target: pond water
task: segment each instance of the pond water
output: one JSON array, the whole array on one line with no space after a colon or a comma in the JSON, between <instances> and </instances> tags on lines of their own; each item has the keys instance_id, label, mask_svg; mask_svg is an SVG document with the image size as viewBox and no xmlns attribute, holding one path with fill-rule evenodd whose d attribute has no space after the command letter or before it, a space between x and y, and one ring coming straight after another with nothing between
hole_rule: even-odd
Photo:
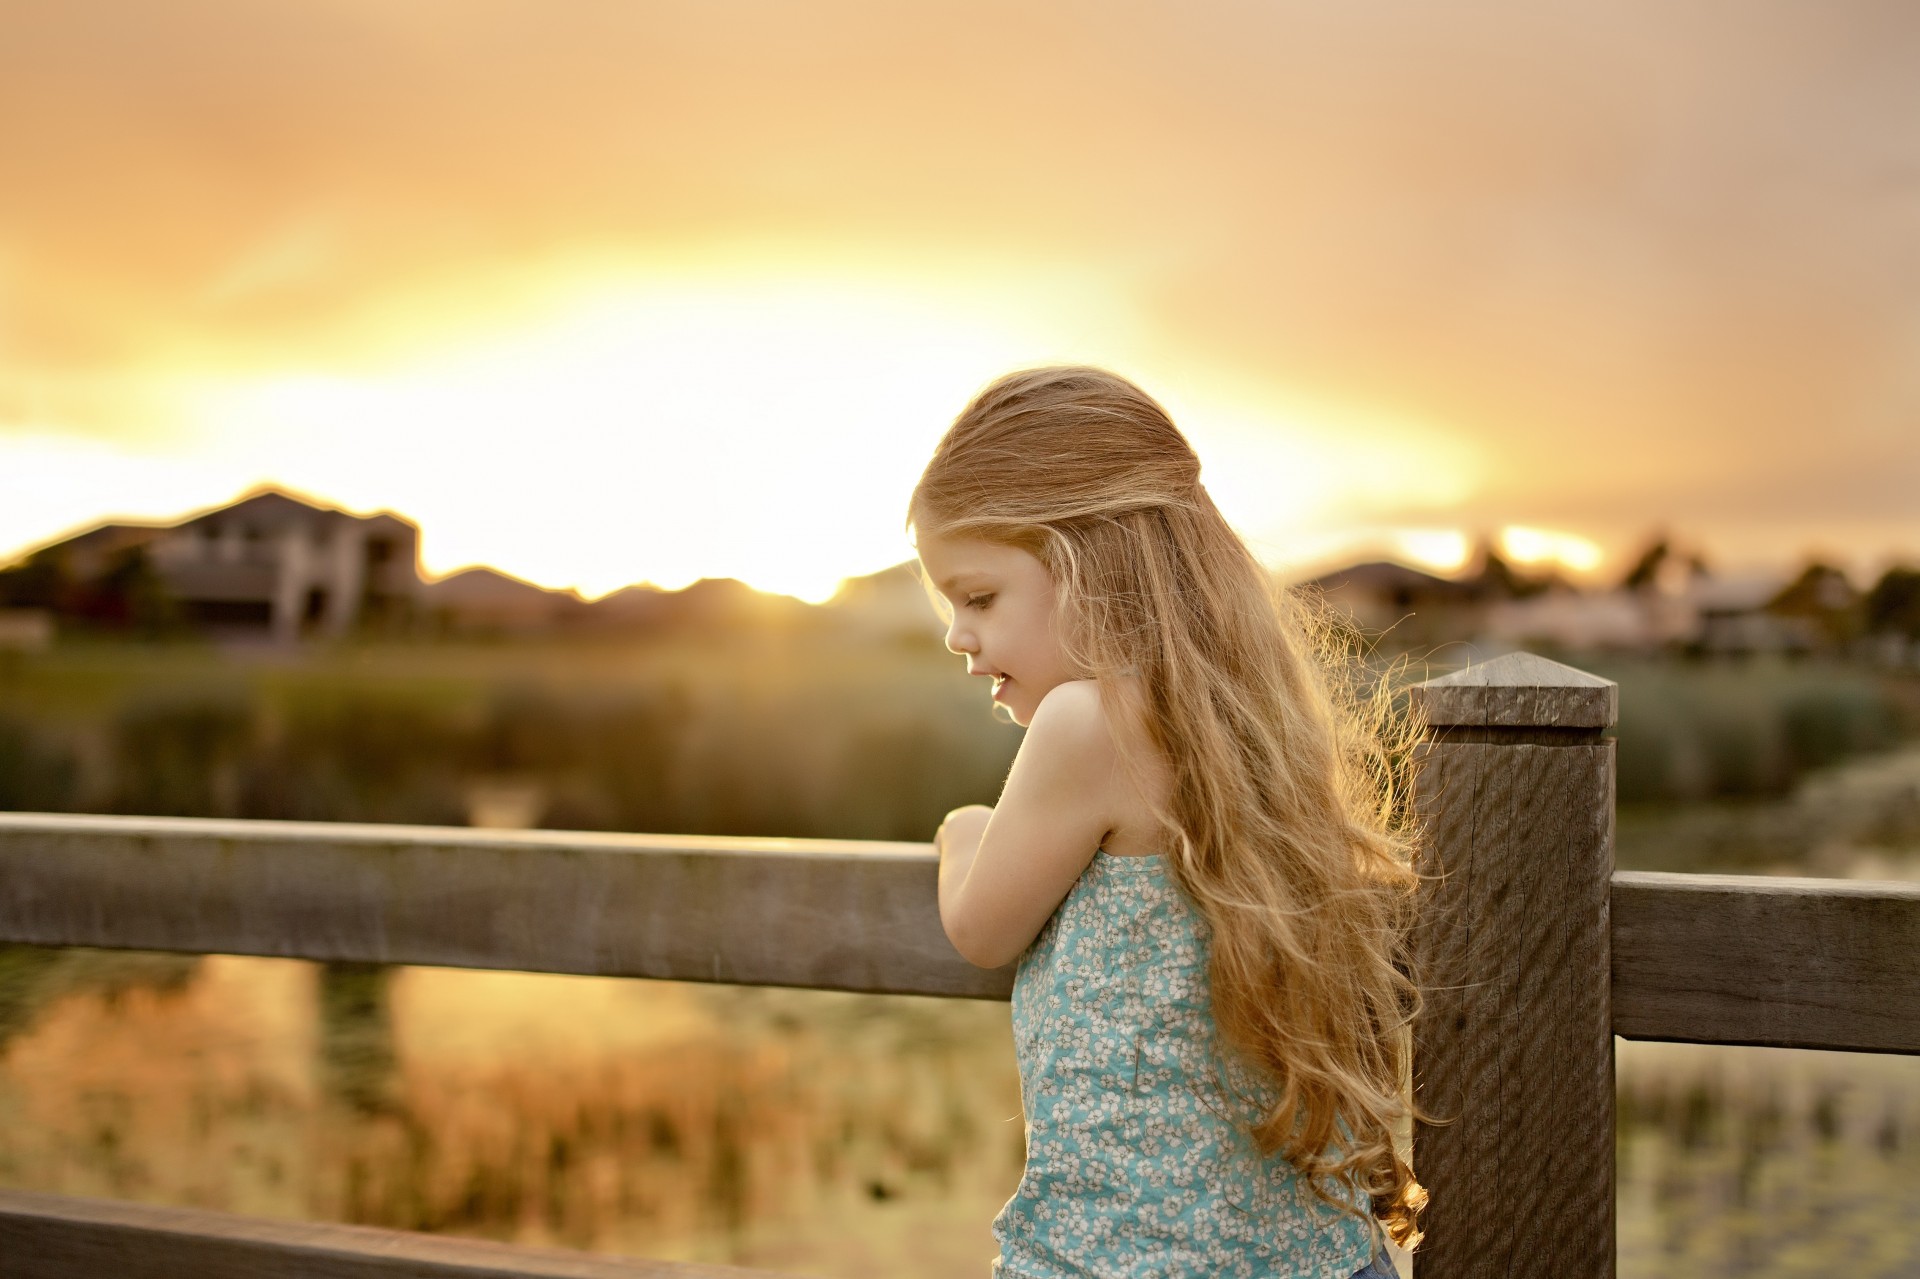
<instances>
[{"instance_id":1,"label":"pond water","mask_svg":"<svg viewBox=\"0 0 1920 1279\"><path fill-rule=\"evenodd\" d=\"M0 1059L0 1184L71 1194L128 1198L286 1218L333 1220L677 1259L733 1262L817 1275L979 1275L993 1249L987 1225L1018 1179L1023 1136L1005 1005L421 968L379 969L221 956L192 959L57 951L35 980L61 988L15 1030Z\"/></svg>"},{"instance_id":2,"label":"pond water","mask_svg":"<svg viewBox=\"0 0 1920 1279\"><path fill-rule=\"evenodd\" d=\"M207 1207L273 1217L345 1221L667 1258L730 1262L817 1276L984 1276L993 1248L987 1224L1017 1182L1022 1155L1018 1092L1006 1005L436 969L378 969L262 959L10 951L6 973L34 997L16 1001L0 1066L0 1183L15 1187ZM1619 1045L1621 1276L1920 1275L1920 1060L1890 1057L1626 1043Z\"/></svg>"},{"instance_id":3,"label":"pond water","mask_svg":"<svg viewBox=\"0 0 1920 1279\"><path fill-rule=\"evenodd\" d=\"M1920 1058L1620 1041L1617 1055L1618 1107L1617 1144L1619 1275L1629 1276L1920 1276Z\"/></svg>"}]
</instances>

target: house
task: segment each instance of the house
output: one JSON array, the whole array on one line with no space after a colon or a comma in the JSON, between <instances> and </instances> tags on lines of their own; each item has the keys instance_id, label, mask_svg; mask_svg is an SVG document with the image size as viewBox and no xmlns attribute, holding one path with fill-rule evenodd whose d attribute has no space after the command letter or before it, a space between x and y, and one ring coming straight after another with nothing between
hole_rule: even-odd
<instances>
[{"instance_id":1,"label":"house","mask_svg":"<svg viewBox=\"0 0 1920 1279\"><path fill-rule=\"evenodd\" d=\"M607 633L779 634L818 624L817 609L792 597L763 592L733 578L702 578L681 589L669 591L646 585L629 586L584 606L572 625L574 630Z\"/></svg>"},{"instance_id":2,"label":"house","mask_svg":"<svg viewBox=\"0 0 1920 1279\"><path fill-rule=\"evenodd\" d=\"M1487 609L1480 641L1493 647L1504 649L1547 646L1575 652L1622 651L1653 651L1667 643L1672 624L1664 623L1660 603L1628 590L1584 592L1560 585L1526 597L1493 601Z\"/></svg>"},{"instance_id":3,"label":"house","mask_svg":"<svg viewBox=\"0 0 1920 1279\"><path fill-rule=\"evenodd\" d=\"M337 636L359 627L403 623L414 614L420 585L417 526L389 511L363 517L266 485L232 503L171 524L106 523L35 551L28 562L54 564L69 583L95 584L132 571L149 578L187 624L225 635L254 635L286 642L306 636Z\"/></svg>"},{"instance_id":4,"label":"house","mask_svg":"<svg viewBox=\"0 0 1920 1279\"><path fill-rule=\"evenodd\" d=\"M579 616L588 607L576 591L548 589L483 565L464 569L424 585L421 598L424 613L440 632L526 635L550 632Z\"/></svg>"},{"instance_id":5,"label":"house","mask_svg":"<svg viewBox=\"0 0 1920 1279\"><path fill-rule=\"evenodd\" d=\"M610 638L639 635L781 633L811 624L815 610L799 600L763 593L735 579L702 579L673 592L648 585L631 585L589 603L574 589L549 589L482 565L427 583L422 592L422 614L436 633L524 637L540 635Z\"/></svg>"},{"instance_id":6,"label":"house","mask_svg":"<svg viewBox=\"0 0 1920 1279\"><path fill-rule=\"evenodd\" d=\"M1772 612L1768 605L1782 594L1778 579L1762 572L1719 578L1703 578L1691 587L1684 599L1696 620L1689 644L1696 651L1723 657L1743 657L1761 654L1803 654L1818 648L1819 634L1810 617Z\"/></svg>"},{"instance_id":7,"label":"house","mask_svg":"<svg viewBox=\"0 0 1920 1279\"><path fill-rule=\"evenodd\" d=\"M0 651L43 652L51 646L53 635L53 620L51 612L45 609L21 609L0 607Z\"/></svg>"},{"instance_id":8,"label":"house","mask_svg":"<svg viewBox=\"0 0 1920 1279\"><path fill-rule=\"evenodd\" d=\"M1444 642L1477 633L1485 607L1486 589L1477 578L1458 580L1444 578L1392 561L1375 561L1338 569L1299 584L1320 594L1329 606L1350 616L1362 633L1391 636L1395 645L1410 646Z\"/></svg>"}]
</instances>

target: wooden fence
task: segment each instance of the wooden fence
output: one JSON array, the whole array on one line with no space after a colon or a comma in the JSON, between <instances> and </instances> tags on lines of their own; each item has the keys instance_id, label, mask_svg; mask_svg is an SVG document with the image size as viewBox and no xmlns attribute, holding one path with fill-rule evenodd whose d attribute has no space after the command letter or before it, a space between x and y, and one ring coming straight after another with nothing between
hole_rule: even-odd
<instances>
[{"instance_id":1,"label":"wooden fence","mask_svg":"<svg viewBox=\"0 0 1920 1279\"><path fill-rule=\"evenodd\" d=\"M1432 1196L1419 1279L1530 1275L1600 1279L1614 1270L1613 1037L1920 1053L1920 884L1613 872L1615 685L1529 654L1513 654L1417 687L1430 724L1417 797L1432 834L1417 949L1432 990L1415 1035L1415 1092L1424 1108L1458 1122L1415 1130L1416 1167ZM924 845L20 814L0 814L0 942L438 965L1006 999L1012 970L976 971L949 949L936 915L934 854ZM352 1227L269 1222L222 1214L0 1191L0 1272L12 1279L304 1276L373 1279L419 1276L699 1279L754 1271L602 1258Z\"/></svg>"}]
</instances>

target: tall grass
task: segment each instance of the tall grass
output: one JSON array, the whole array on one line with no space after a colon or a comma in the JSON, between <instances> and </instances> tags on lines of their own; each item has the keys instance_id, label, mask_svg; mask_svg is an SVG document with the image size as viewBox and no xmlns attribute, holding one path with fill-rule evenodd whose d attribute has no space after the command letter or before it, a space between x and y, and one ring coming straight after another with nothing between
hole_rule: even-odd
<instances>
[{"instance_id":1,"label":"tall grass","mask_svg":"<svg viewBox=\"0 0 1920 1279\"><path fill-rule=\"evenodd\" d=\"M105 650L50 654L10 670L0 729L0 804L11 809L463 825L475 814L475 792L504 779L530 796L529 822L548 828L925 840L949 808L994 799L1019 740L1017 731L992 719L983 681L969 681L937 646L873 643L855 650L829 636L799 636L780 646L690 641L627 649L343 649L297 665L229 660L203 650L129 651L122 666Z\"/></svg>"},{"instance_id":2,"label":"tall grass","mask_svg":"<svg viewBox=\"0 0 1920 1279\"><path fill-rule=\"evenodd\" d=\"M1721 798L1784 795L1808 772L1858 754L1887 749L1920 728L1892 675L1842 666L1759 660L1737 664L1670 661L1618 661L1601 659L1586 667L1621 684L1618 738L1618 797L1622 803L1679 803Z\"/></svg>"},{"instance_id":3,"label":"tall grass","mask_svg":"<svg viewBox=\"0 0 1920 1279\"><path fill-rule=\"evenodd\" d=\"M365 972L337 975L310 963L211 957L191 982L62 996L0 1056L0 1184L692 1260L736 1261L841 1276L854 1256L886 1260L871 1273L978 1274L992 1251L986 1226L1020 1174L1022 1130L1006 1007L980 1003L406 968L376 994ZM488 1022L448 1045L449 1007ZM955 1241L928 1251L928 1231Z\"/></svg>"},{"instance_id":4,"label":"tall grass","mask_svg":"<svg viewBox=\"0 0 1920 1279\"><path fill-rule=\"evenodd\" d=\"M685 638L621 647L345 647L290 661L267 653L239 659L202 649L122 646L58 651L13 662L0 675L0 808L462 825L483 810L476 796L491 784L515 787L524 820L548 828L925 840L950 807L995 798L1019 732L990 718L985 690L931 640L906 644L801 633L771 644L767 637ZM1839 666L1758 661L1738 665L1601 659L1591 667L1622 684L1617 791L1623 805L1785 795L1810 770L1891 745L1920 728L1920 695L1895 675Z\"/></svg>"}]
</instances>

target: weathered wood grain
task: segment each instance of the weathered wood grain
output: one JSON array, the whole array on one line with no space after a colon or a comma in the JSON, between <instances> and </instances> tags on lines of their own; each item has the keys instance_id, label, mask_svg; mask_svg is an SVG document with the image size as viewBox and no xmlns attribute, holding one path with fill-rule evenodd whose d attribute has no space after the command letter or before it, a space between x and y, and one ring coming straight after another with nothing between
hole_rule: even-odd
<instances>
[{"instance_id":1,"label":"weathered wood grain","mask_svg":"<svg viewBox=\"0 0 1920 1279\"><path fill-rule=\"evenodd\" d=\"M1613 1055L1608 990L1608 890L1612 867L1612 743L1566 746L1439 742L1428 746L1418 786L1430 826L1416 959L1429 1002L1415 1029L1416 1101L1442 1124L1419 1124L1415 1134L1415 1170L1432 1195L1418 1268L1427 1279L1542 1274L1600 1279L1613 1273Z\"/></svg>"},{"instance_id":2,"label":"weathered wood grain","mask_svg":"<svg viewBox=\"0 0 1920 1279\"><path fill-rule=\"evenodd\" d=\"M1810 879L1621 872L1614 878L1612 942L1613 1025L1616 1033L1628 1038L1920 1054L1920 884Z\"/></svg>"},{"instance_id":3,"label":"weathered wood grain","mask_svg":"<svg viewBox=\"0 0 1920 1279\"><path fill-rule=\"evenodd\" d=\"M0 814L0 942L280 956L1005 999L1013 970L979 971L952 950L937 916L935 855L926 845L541 832L251 821Z\"/></svg>"},{"instance_id":4,"label":"weathered wood grain","mask_svg":"<svg viewBox=\"0 0 1920 1279\"><path fill-rule=\"evenodd\" d=\"M301 1279L773 1279L775 1272L716 1266L630 1260L358 1227L278 1221L122 1202L0 1190L0 1274L11 1279L257 1279L267 1276L297 1276Z\"/></svg>"},{"instance_id":5,"label":"weathered wood grain","mask_svg":"<svg viewBox=\"0 0 1920 1279\"><path fill-rule=\"evenodd\" d=\"M1414 1095L1426 1118L1414 1128L1415 1171L1431 1194L1417 1266L1424 1279L1537 1274L1605 1279L1613 1274L1613 1063L1609 985L1609 897L1613 851L1613 743L1600 739L1617 714L1617 687L1608 680L1519 652L1413 687L1412 700L1433 731L1421 752L1416 801L1427 832L1414 955L1427 1002L1415 1026Z\"/></svg>"},{"instance_id":6,"label":"weathered wood grain","mask_svg":"<svg viewBox=\"0 0 1920 1279\"><path fill-rule=\"evenodd\" d=\"M1414 1027L1413 1096L1424 1121L1415 1123L1412 1170L1430 1196L1420 1223L1427 1237L1416 1256L1423 1279L1436 1273L1450 1279L1472 1273L1449 1261L1449 1253L1464 1257L1483 1175L1493 1175L1486 1130L1471 1123L1469 1091L1487 1076L1489 1057L1481 1050L1483 1037L1472 1032L1487 1025L1492 1014L1488 985L1470 980L1466 971L1474 931L1469 909L1477 863L1472 857L1482 778L1471 768L1472 758L1453 749L1426 748L1419 772L1418 799L1429 837L1417 866L1428 879L1421 887L1419 924L1413 936L1414 976L1425 997Z\"/></svg>"},{"instance_id":7,"label":"weathered wood grain","mask_svg":"<svg viewBox=\"0 0 1920 1279\"><path fill-rule=\"evenodd\" d=\"M975 971L946 946L933 903L932 853L921 846L524 833L507 836L470 830L0 814L0 942L235 953L688 979L1005 999L1011 973ZM1612 883L1612 995L1614 1032L1630 1038L1920 1053L1920 885L1620 872ZM1422 779L1439 846L1457 846L1476 811L1444 802L1458 768L1429 766ZM669 896L690 882L722 899L687 903ZM1426 944L1439 946L1459 921L1434 920ZM709 859L727 863L704 870L687 863Z\"/></svg>"},{"instance_id":8,"label":"weathered wood grain","mask_svg":"<svg viewBox=\"0 0 1920 1279\"><path fill-rule=\"evenodd\" d=\"M1617 722L1618 686L1613 682L1532 654L1517 651L1414 686L1409 690L1415 705L1435 728L1466 727L1508 727L1538 729L1603 729Z\"/></svg>"}]
</instances>

